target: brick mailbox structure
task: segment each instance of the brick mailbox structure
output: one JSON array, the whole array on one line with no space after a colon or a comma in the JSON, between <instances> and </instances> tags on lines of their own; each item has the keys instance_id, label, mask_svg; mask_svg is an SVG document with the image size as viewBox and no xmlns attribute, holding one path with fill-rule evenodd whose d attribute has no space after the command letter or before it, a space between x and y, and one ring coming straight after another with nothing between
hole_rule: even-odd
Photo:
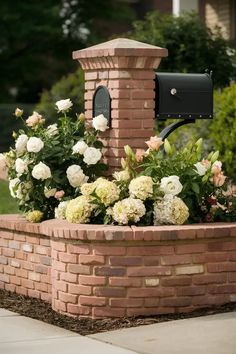
<instances>
[{"instance_id":1,"label":"brick mailbox structure","mask_svg":"<svg viewBox=\"0 0 236 354\"><path fill-rule=\"evenodd\" d=\"M85 316L93 318L116 317L186 312L208 306L236 302L236 223L203 224L175 226L151 226L147 227L100 225L85 225L71 224L63 220L51 220L32 225L19 215L0 215L0 288L51 302L53 310L72 316ZM74 52L73 57L79 61L85 72L85 98L86 118L91 119L94 92L98 86L104 86L108 89L111 99L111 128L102 135L106 143L106 158L113 169L118 167L123 153L123 146L128 144L135 148L143 148L145 140L153 135L154 117L154 71L158 66L162 57L168 55L165 49L125 39L118 39L83 50Z\"/></svg>"},{"instance_id":2,"label":"brick mailbox structure","mask_svg":"<svg viewBox=\"0 0 236 354\"><path fill-rule=\"evenodd\" d=\"M113 169L120 167L120 158L124 153L124 145L128 144L133 148L145 148L145 140L149 140L150 136L154 135L155 82L154 83L155 75L154 69L157 69L161 61L161 58L167 56L167 49L128 39L120 38L85 49L73 52L73 58L78 60L85 73L85 115L87 119L92 119L93 115L93 96L95 91L98 86L104 86L108 89L111 99L111 129L101 135L104 139L106 147L105 156L110 167Z\"/></svg>"}]
</instances>

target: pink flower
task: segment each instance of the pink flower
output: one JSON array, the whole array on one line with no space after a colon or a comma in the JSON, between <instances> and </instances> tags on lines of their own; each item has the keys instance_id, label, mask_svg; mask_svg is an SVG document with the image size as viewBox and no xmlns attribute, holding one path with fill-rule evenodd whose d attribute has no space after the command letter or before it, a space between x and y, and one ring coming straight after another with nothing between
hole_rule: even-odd
<instances>
[{"instance_id":1,"label":"pink flower","mask_svg":"<svg viewBox=\"0 0 236 354\"><path fill-rule=\"evenodd\" d=\"M214 174L212 178L212 183L213 181L214 186L219 187L223 186L223 184L224 184L227 177L221 172L219 173Z\"/></svg>"},{"instance_id":2,"label":"pink flower","mask_svg":"<svg viewBox=\"0 0 236 354\"><path fill-rule=\"evenodd\" d=\"M137 149L135 155L137 162L141 162L142 161L144 156L145 156L146 153L144 149Z\"/></svg>"},{"instance_id":3,"label":"pink flower","mask_svg":"<svg viewBox=\"0 0 236 354\"><path fill-rule=\"evenodd\" d=\"M62 190L58 191L57 191L54 196L56 199L60 199L64 196L65 192Z\"/></svg>"},{"instance_id":4,"label":"pink flower","mask_svg":"<svg viewBox=\"0 0 236 354\"><path fill-rule=\"evenodd\" d=\"M152 136L154 137L150 137L150 140L145 142L148 146L150 149L155 150L159 150L160 147L163 143L162 139L157 137L158 136Z\"/></svg>"},{"instance_id":5,"label":"pink flower","mask_svg":"<svg viewBox=\"0 0 236 354\"><path fill-rule=\"evenodd\" d=\"M42 118L42 115L38 114L35 110L33 113L33 115L29 116L27 120L26 121L27 126L32 127L37 126L35 125L43 124L45 120L45 119Z\"/></svg>"}]
</instances>

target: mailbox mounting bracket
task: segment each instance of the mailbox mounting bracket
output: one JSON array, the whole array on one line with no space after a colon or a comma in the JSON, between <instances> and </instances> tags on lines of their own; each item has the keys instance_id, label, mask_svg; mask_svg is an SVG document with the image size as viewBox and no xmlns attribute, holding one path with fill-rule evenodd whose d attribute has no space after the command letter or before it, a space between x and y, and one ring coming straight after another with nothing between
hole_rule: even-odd
<instances>
[{"instance_id":1,"label":"mailbox mounting bracket","mask_svg":"<svg viewBox=\"0 0 236 354\"><path fill-rule=\"evenodd\" d=\"M195 123L195 119L185 119L187 120L183 120L176 122L175 122L164 128L159 135L160 139L161 137L163 141L164 140L174 131L179 127L184 125L187 124L191 123Z\"/></svg>"}]
</instances>

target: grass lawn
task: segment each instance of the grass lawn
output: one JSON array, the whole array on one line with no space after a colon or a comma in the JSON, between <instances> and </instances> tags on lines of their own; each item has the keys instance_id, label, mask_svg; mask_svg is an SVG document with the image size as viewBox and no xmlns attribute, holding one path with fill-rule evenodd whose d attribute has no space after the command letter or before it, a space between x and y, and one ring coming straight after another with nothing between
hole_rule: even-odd
<instances>
[{"instance_id":1,"label":"grass lawn","mask_svg":"<svg viewBox=\"0 0 236 354\"><path fill-rule=\"evenodd\" d=\"M14 214L19 212L18 209L16 201L11 197L9 191L8 187L8 183L9 182L0 180L0 214Z\"/></svg>"}]
</instances>

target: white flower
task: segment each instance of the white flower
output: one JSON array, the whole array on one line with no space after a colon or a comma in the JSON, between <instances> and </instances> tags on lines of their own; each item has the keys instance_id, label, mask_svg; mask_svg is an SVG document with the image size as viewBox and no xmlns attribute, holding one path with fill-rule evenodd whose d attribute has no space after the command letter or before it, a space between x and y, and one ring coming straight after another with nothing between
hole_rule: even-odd
<instances>
[{"instance_id":1,"label":"white flower","mask_svg":"<svg viewBox=\"0 0 236 354\"><path fill-rule=\"evenodd\" d=\"M35 179L40 180L45 180L51 177L51 171L49 167L45 164L41 162L40 162L36 165L35 165L32 171L32 175Z\"/></svg>"},{"instance_id":2,"label":"white flower","mask_svg":"<svg viewBox=\"0 0 236 354\"><path fill-rule=\"evenodd\" d=\"M79 165L72 165L68 167L66 172L70 185L75 188L80 186L88 181L88 177L83 173L83 171Z\"/></svg>"},{"instance_id":3,"label":"white flower","mask_svg":"<svg viewBox=\"0 0 236 354\"><path fill-rule=\"evenodd\" d=\"M90 165L95 164L101 159L102 155L100 150L93 147L90 147L86 149L84 153L84 157L83 161L87 164Z\"/></svg>"},{"instance_id":4,"label":"white flower","mask_svg":"<svg viewBox=\"0 0 236 354\"><path fill-rule=\"evenodd\" d=\"M205 166L200 162L198 162L195 164L194 165L196 168L198 175L201 176L205 175L205 174L207 170L206 166Z\"/></svg>"},{"instance_id":5,"label":"white flower","mask_svg":"<svg viewBox=\"0 0 236 354\"><path fill-rule=\"evenodd\" d=\"M47 132L48 136L53 136L57 134L58 134L58 127L56 123L55 124L49 125L47 128Z\"/></svg>"},{"instance_id":6,"label":"white flower","mask_svg":"<svg viewBox=\"0 0 236 354\"><path fill-rule=\"evenodd\" d=\"M66 217L66 209L69 202L70 201L62 201L64 202L60 202L59 204L55 209L55 218L58 219L65 219Z\"/></svg>"},{"instance_id":7,"label":"white flower","mask_svg":"<svg viewBox=\"0 0 236 354\"><path fill-rule=\"evenodd\" d=\"M179 177L175 175L174 175L167 177L163 177L161 180L160 186L160 190L165 194L168 194L177 195L181 192L183 187L179 180Z\"/></svg>"},{"instance_id":8,"label":"white flower","mask_svg":"<svg viewBox=\"0 0 236 354\"><path fill-rule=\"evenodd\" d=\"M111 204L112 204L119 199L120 191L120 190L115 183L107 180L103 178L98 178L93 184L95 191L101 202L107 206Z\"/></svg>"},{"instance_id":9,"label":"white flower","mask_svg":"<svg viewBox=\"0 0 236 354\"><path fill-rule=\"evenodd\" d=\"M49 189L46 187L44 187L44 194L46 198L49 198L54 196L57 190L56 188Z\"/></svg>"},{"instance_id":10,"label":"white flower","mask_svg":"<svg viewBox=\"0 0 236 354\"><path fill-rule=\"evenodd\" d=\"M35 137L30 137L27 143L27 150L28 152L32 152L36 153L40 151L44 146L44 145L43 141L39 138Z\"/></svg>"},{"instance_id":11,"label":"white flower","mask_svg":"<svg viewBox=\"0 0 236 354\"><path fill-rule=\"evenodd\" d=\"M23 154L26 150L26 146L27 146L28 139L27 135L23 134L21 134L17 139L15 143L15 148L18 155L19 156Z\"/></svg>"},{"instance_id":12,"label":"white flower","mask_svg":"<svg viewBox=\"0 0 236 354\"><path fill-rule=\"evenodd\" d=\"M66 217L67 221L74 223L88 223L90 220L91 215L96 206L95 204L92 204L90 198L82 195L74 199L70 200L66 208Z\"/></svg>"},{"instance_id":13,"label":"white flower","mask_svg":"<svg viewBox=\"0 0 236 354\"><path fill-rule=\"evenodd\" d=\"M86 150L88 147L88 146L85 142L81 140L82 141L78 141L72 148L73 154L79 153L79 154L83 155Z\"/></svg>"},{"instance_id":14,"label":"white flower","mask_svg":"<svg viewBox=\"0 0 236 354\"><path fill-rule=\"evenodd\" d=\"M13 198L16 198L16 194L19 183L20 185L20 180L19 178L15 178L9 181L9 189L10 193Z\"/></svg>"},{"instance_id":15,"label":"white flower","mask_svg":"<svg viewBox=\"0 0 236 354\"><path fill-rule=\"evenodd\" d=\"M60 100L55 103L55 105L56 105L59 112L64 112L71 108L73 105L73 104L70 99L63 99L65 100Z\"/></svg>"},{"instance_id":16,"label":"white flower","mask_svg":"<svg viewBox=\"0 0 236 354\"><path fill-rule=\"evenodd\" d=\"M26 162L22 159L21 158L17 158L15 162L15 169L17 173L18 176L20 176L24 173L28 171L28 166Z\"/></svg>"},{"instance_id":17,"label":"white flower","mask_svg":"<svg viewBox=\"0 0 236 354\"><path fill-rule=\"evenodd\" d=\"M174 224L181 225L187 220L189 216L189 212L188 208L182 199L171 194L166 194L164 197L157 200L154 205L154 225L167 224Z\"/></svg>"},{"instance_id":18,"label":"white flower","mask_svg":"<svg viewBox=\"0 0 236 354\"><path fill-rule=\"evenodd\" d=\"M42 118L42 114L41 116L38 112L34 111L33 114L34 115L29 116L27 120L26 121L27 126L32 127L34 127L40 124L43 124L45 121L46 120Z\"/></svg>"},{"instance_id":19,"label":"white flower","mask_svg":"<svg viewBox=\"0 0 236 354\"><path fill-rule=\"evenodd\" d=\"M130 177L129 171L125 170L121 171L117 171L113 173L113 176L115 180L119 182L123 181L127 181L131 178Z\"/></svg>"},{"instance_id":20,"label":"white flower","mask_svg":"<svg viewBox=\"0 0 236 354\"><path fill-rule=\"evenodd\" d=\"M108 121L104 116L105 115L101 114L93 118L93 120L92 124L95 129L99 131L103 132L108 129L109 129L109 126L107 125Z\"/></svg>"},{"instance_id":21,"label":"white flower","mask_svg":"<svg viewBox=\"0 0 236 354\"><path fill-rule=\"evenodd\" d=\"M129 198L127 198L120 201L116 202L114 206L108 210L108 215L112 216L113 220L122 225L126 225L131 222L132 223L137 223L140 219L141 217L145 215L146 211L146 209L144 203L139 199Z\"/></svg>"},{"instance_id":22,"label":"white flower","mask_svg":"<svg viewBox=\"0 0 236 354\"><path fill-rule=\"evenodd\" d=\"M151 177L147 176L141 176L131 180L131 181L129 185L129 192L131 197L135 198L135 197L142 200L146 200L147 198L152 196L153 192L153 181Z\"/></svg>"}]
</instances>

